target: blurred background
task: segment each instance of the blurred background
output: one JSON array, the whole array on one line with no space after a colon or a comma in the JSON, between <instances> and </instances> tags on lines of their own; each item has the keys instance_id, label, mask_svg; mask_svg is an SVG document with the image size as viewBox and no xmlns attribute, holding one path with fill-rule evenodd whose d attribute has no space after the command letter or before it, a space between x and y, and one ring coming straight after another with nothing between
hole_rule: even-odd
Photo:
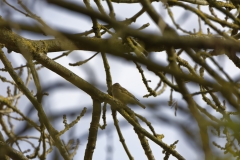
<instances>
[{"instance_id":1,"label":"blurred background","mask_svg":"<svg viewBox=\"0 0 240 160\"><path fill-rule=\"evenodd\" d=\"M172 92L172 103L170 103L171 88L160 86L163 92L162 94L156 97L151 96L147 98L142 97L149 93L142 81L141 75L132 61L128 61L122 58L107 54L113 84L119 83L143 103L148 107L144 110L137 106L129 105L133 111L143 116L151 123L154 128L156 133L164 135L163 142L169 145L178 140L176 147L176 151L181 154L184 158L194 160L204 159L204 154L201 147L201 141L199 133L199 129L195 120L190 114L187 104L180 93ZM68 123L74 120L82 111L85 106L87 108L87 112L76 125L66 132L61 138L65 144L71 139L77 140L81 141L74 159L83 159L86 147L91 119L92 107L92 101L90 96L47 68L36 65L36 68L41 67L38 71L40 81L43 91L48 93L48 96L44 96L42 104L46 113L54 127L59 131L64 128L63 119L63 115L66 115ZM53 29L64 31L73 34L81 33L91 30L93 26L91 19L88 16L75 13L48 3L44 0L36 1L22 0L21 3ZM75 50L68 55L56 60L56 62L67 68L103 92L107 93L106 75L101 55L100 53L86 63L80 66L70 66L69 63L75 63L79 61L83 61L93 56L95 52L79 50ZM111 110L108 104L106 113L107 127L103 130L99 129L96 147L93 155L93 159L120 160L129 159L120 142L113 122ZM0 14L4 19L18 23L30 25L34 25L39 24L35 20L19 12L18 10L24 11L21 5L15 0L0 1ZM127 145L134 159L139 160L147 159L137 136L134 131L132 126L118 113L118 121ZM206 34L208 27L193 13L180 7L170 7L176 22L183 28L191 32L198 31L201 23L201 31ZM122 21L133 16L142 8L141 4L135 3L131 4L125 3L112 3L117 21ZM146 13L145 13L129 26L138 28L147 23L151 25L144 29L144 32L158 35L162 34L158 27ZM41 134L35 130L27 127L26 122L17 120L10 120L15 134L21 136L30 136L37 137ZM35 122L39 124L37 113L31 103L25 96L21 96L18 105L18 109ZM237 78L239 71L231 61L224 55L213 57L232 78ZM175 27L164 4L160 2L153 2L152 5L166 23L175 29ZM13 31L17 34L25 38L33 40L41 40L54 39L54 36L48 36L14 28ZM21 54L12 52L8 55L6 47L2 49L14 68L26 64L26 60ZM151 52L148 59L164 66L168 65L167 54L164 52ZM142 66L145 76L149 82L149 86L154 89L161 79L143 65ZM221 117L221 115L207 105L203 100L201 95L192 96L196 102L210 113L217 117ZM161 148L150 140L149 143L155 159L163 159L164 155ZM186 84L191 94L199 91L199 85L192 82ZM0 95L7 96L7 88L10 84L0 81ZM62 159L55 147L52 152L47 156L47 159ZM216 141L220 144L225 145L226 140L210 135L210 143ZM185 60L192 66L196 64L187 54L183 53L180 57ZM20 145L23 151L33 147L25 141L20 141ZM211 145L214 153L219 156L227 157L230 155L224 155L221 150ZM54 58L68 51L61 52L51 52L47 54L48 57ZM33 81L30 81L28 88L36 94L36 89ZM21 78L25 81L28 76L27 68L25 66ZM206 61L222 77L223 77L211 60ZM78 5L85 6L82 1L72 0L67 1ZM12 80L8 73L1 71L0 76ZM108 13L107 1L100 1L107 13ZM201 6L201 10L209 14L208 6ZM94 1L90 1L92 7L98 12L97 6ZM144 129L150 131L146 124L139 121ZM38 145L38 139L29 139L33 144ZM199 6L192 4L187 4L196 9ZM30 149L31 150L23 155L32 154L34 150ZM222 13L215 11L219 17L223 17ZM17 113L12 113L12 117L19 117ZM9 136L2 132L6 141ZM180 35L185 35L187 34L177 30ZM108 34L101 37L106 38L112 36ZM212 78L206 73L206 78L212 80ZM8 3L17 8L17 10L6 4ZM4 67L0 60L0 69ZM175 157L170 156L169 160L176 159ZM222 28L218 23L214 25ZM90 33L89 38L95 35ZM165 74L170 79L171 75ZM229 111L234 110L230 106ZM99 123L103 124L102 118ZM100 20L99 23L106 24ZM216 94L221 98L221 94ZM13 90L13 86L9 86ZM16 145L12 145L17 149Z\"/></svg>"}]
</instances>

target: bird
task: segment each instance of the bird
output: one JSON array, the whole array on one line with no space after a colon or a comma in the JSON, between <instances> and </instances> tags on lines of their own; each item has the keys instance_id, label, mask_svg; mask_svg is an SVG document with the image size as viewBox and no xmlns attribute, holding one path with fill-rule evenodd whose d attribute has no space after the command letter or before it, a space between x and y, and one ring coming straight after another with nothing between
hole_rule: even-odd
<instances>
[{"instance_id":1,"label":"bird","mask_svg":"<svg viewBox=\"0 0 240 160\"><path fill-rule=\"evenodd\" d=\"M112 94L114 98L116 98L126 105L127 104L136 104L140 106L144 109L147 108L142 104L141 104L137 98L132 94L124 88L118 83L116 83L112 85Z\"/></svg>"}]
</instances>

